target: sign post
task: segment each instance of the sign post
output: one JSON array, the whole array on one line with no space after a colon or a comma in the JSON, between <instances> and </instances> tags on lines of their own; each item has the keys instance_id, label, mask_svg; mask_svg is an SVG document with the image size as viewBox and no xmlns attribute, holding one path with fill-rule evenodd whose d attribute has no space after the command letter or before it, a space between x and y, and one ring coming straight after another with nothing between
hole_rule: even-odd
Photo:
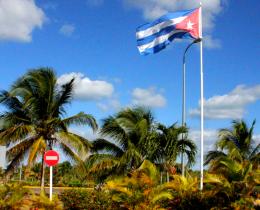
<instances>
[{"instance_id":1,"label":"sign post","mask_svg":"<svg viewBox=\"0 0 260 210\"><path fill-rule=\"evenodd\" d=\"M56 151L52 150L48 150L50 151L45 152L44 157L44 161L50 168L50 201L52 201L52 193L53 177L53 166L55 166L59 161L59 155Z\"/></svg>"}]
</instances>

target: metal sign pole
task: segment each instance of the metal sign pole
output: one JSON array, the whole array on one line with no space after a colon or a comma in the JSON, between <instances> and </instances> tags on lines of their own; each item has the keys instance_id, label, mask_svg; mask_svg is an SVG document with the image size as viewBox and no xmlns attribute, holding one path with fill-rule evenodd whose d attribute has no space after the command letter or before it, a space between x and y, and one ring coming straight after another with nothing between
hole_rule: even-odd
<instances>
[{"instance_id":1,"label":"metal sign pole","mask_svg":"<svg viewBox=\"0 0 260 210\"><path fill-rule=\"evenodd\" d=\"M50 189L50 201L52 201L53 187L53 166L57 165L59 161L59 155L56 151L52 150L48 150L50 151L45 152L44 157L44 161L50 168L50 187L49 185Z\"/></svg>"},{"instance_id":2,"label":"metal sign pole","mask_svg":"<svg viewBox=\"0 0 260 210\"><path fill-rule=\"evenodd\" d=\"M54 167L50 166L50 201L52 201L52 188L53 182L52 184L53 180L53 168Z\"/></svg>"}]
</instances>

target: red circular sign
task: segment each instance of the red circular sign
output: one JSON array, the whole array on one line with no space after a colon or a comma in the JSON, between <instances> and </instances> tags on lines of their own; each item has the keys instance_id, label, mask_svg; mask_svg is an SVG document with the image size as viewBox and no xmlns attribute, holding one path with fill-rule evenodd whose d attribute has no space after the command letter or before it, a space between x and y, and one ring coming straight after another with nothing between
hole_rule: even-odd
<instances>
[{"instance_id":1,"label":"red circular sign","mask_svg":"<svg viewBox=\"0 0 260 210\"><path fill-rule=\"evenodd\" d=\"M45 152L44 157L44 162L49 166L55 166L59 161L59 155L56 151L52 150L48 150L50 151Z\"/></svg>"}]
</instances>

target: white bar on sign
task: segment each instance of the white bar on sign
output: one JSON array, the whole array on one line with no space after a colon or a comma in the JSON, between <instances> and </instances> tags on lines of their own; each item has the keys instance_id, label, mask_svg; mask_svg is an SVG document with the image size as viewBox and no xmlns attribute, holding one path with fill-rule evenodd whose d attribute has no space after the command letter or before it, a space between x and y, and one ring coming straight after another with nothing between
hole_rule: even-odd
<instances>
[{"instance_id":1,"label":"white bar on sign","mask_svg":"<svg viewBox=\"0 0 260 210\"><path fill-rule=\"evenodd\" d=\"M56 156L46 156L46 160L58 160L58 157Z\"/></svg>"}]
</instances>

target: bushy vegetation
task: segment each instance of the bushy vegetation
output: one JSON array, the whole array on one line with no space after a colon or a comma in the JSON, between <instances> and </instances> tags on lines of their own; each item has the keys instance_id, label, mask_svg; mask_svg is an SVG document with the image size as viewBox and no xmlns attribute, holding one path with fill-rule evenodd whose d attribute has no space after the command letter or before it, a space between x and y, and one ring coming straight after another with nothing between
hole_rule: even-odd
<instances>
[{"instance_id":1,"label":"bushy vegetation","mask_svg":"<svg viewBox=\"0 0 260 210\"><path fill-rule=\"evenodd\" d=\"M86 209L93 210L91 209L102 210L106 210L119 209L119 205L118 205L112 200L110 195L108 192L92 190L81 190L77 189L79 190L69 190L62 192L60 196L59 197L62 202L63 202L64 206L64 210L73 210Z\"/></svg>"},{"instance_id":2,"label":"bushy vegetation","mask_svg":"<svg viewBox=\"0 0 260 210\"><path fill-rule=\"evenodd\" d=\"M106 181L105 189L108 189L111 194L113 201L119 203L127 209L178 209L182 210L187 209L244 209L243 207L250 209L255 209L259 201L258 194L255 190L259 184L259 169L249 175L246 182L229 181L221 175L207 173L205 179L203 192L201 193L198 188L199 184L197 177L191 176L171 175L170 181L162 184L159 183L159 174L157 168L152 163L145 161L140 168L134 171L128 177L120 177ZM238 191L238 186L240 187Z\"/></svg>"},{"instance_id":3,"label":"bushy vegetation","mask_svg":"<svg viewBox=\"0 0 260 210\"><path fill-rule=\"evenodd\" d=\"M0 104L5 106L6 110L0 115L0 144L7 145L7 153L8 165L6 171L0 171L1 179L8 184L0 186L0 209L63 209L70 210L93 209L136 210L171 209L184 210L209 209L214 210L221 209L248 210L260 208L260 172L259 168L260 154L260 144L255 144L253 135L255 120L250 127L243 120L233 121L230 129L225 128L220 130L218 139L215 145L215 149L207 153L205 164L208 168L205 172L203 192L199 191L199 177L197 172L193 171L190 166L194 165L197 149L193 140L189 138L189 129L184 126L179 126L175 123L169 126L164 125L156 121L151 110L143 107L125 108L103 120L98 133L98 138L92 142L78 134L72 133L69 129L72 124L89 126L94 132L99 128L93 116L82 112L66 118L66 105L71 102L74 84L74 79L62 85L57 83L57 77L51 68L41 68L30 71L15 82L9 91L0 91ZM12 185L10 179L14 182L21 179L23 184L41 185L42 192L44 184L48 183L48 172L43 163L43 153L54 147L58 148L71 160L58 164L54 169L54 178L53 182L55 186L86 187L92 187L92 189L84 188L80 189L64 190L52 202L43 194L35 195L20 185ZM181 176L181 167L177 161L182 153L187 157L186 172L185 176ZM22 167L20 172L21 162L27 159L26 165Z\"/></svg>"},{"instance_id":4,"label":"bushy vegetation","mask_svg":"<svg viewBox=\"0 0 260 210\"><path fill-rule=\"evenodd\" d=\"M44 194L38 195L33 194L33 193L26 189L24 189L22 185L13 184L11 185L4 185L0 187L0 209L3 210L29 210L33 209L52 210L62 210L63 208L63 203L58 200L57 196L54 196L53 201L51 202L48 197L47 198Z\"/></svg>"}]
</instances>

